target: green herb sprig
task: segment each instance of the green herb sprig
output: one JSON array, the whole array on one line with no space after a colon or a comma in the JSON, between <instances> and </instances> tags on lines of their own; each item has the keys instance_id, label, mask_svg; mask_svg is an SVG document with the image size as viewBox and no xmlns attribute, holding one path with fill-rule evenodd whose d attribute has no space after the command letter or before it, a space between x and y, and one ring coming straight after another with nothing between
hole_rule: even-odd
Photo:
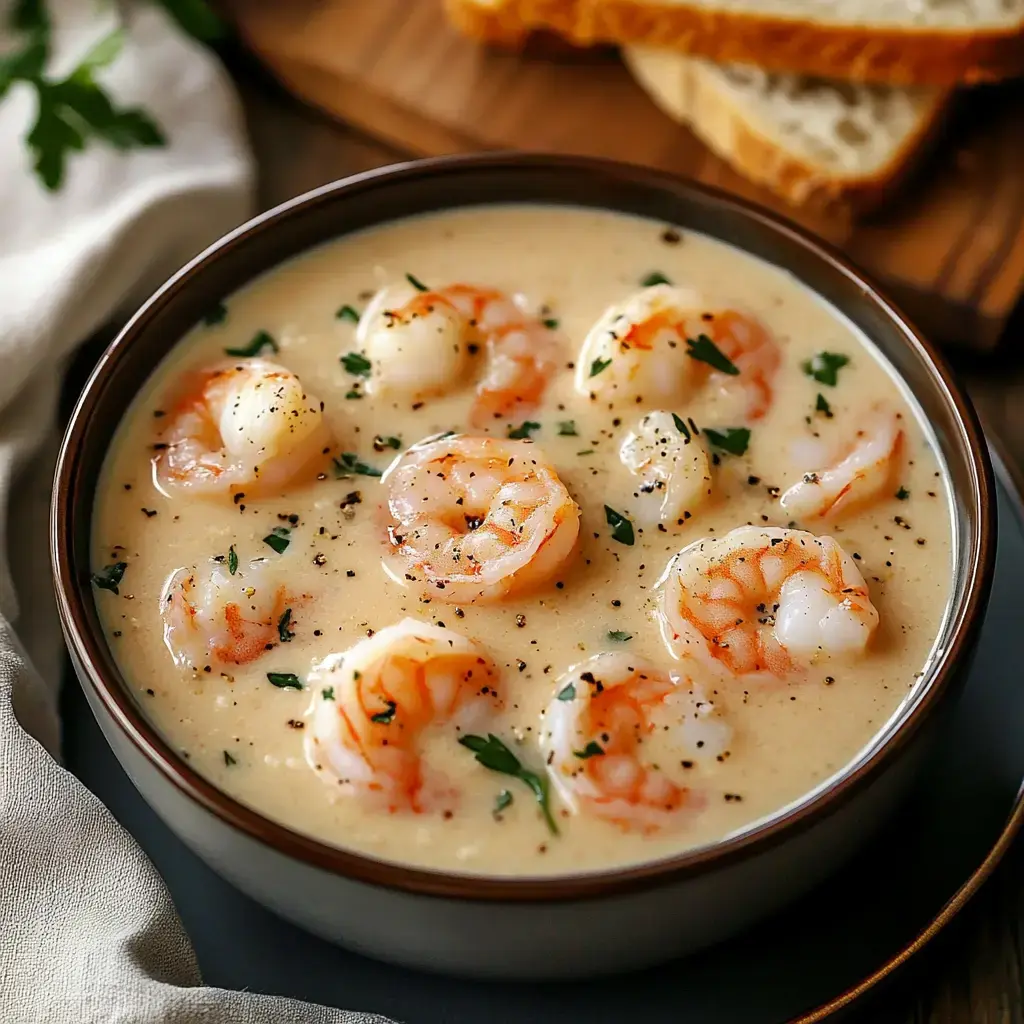
<instances>
[{"instance_id":1,"label":"green herb sprig","mask_svg":"<svg viewBox=\"0 0 1024 1024\"><path fill-rule=\"evenodd\" d=\"M548 828L553 835L558 835L559 831L550 809L550 798L547 778L524 767L516 756L497 736L490 734L485 738L477 735L467 734L459 738L458 742L474 753L476 761L490 770L516 778L525 784L532 792L540 808Z\"/></svg>"}]
</instances>

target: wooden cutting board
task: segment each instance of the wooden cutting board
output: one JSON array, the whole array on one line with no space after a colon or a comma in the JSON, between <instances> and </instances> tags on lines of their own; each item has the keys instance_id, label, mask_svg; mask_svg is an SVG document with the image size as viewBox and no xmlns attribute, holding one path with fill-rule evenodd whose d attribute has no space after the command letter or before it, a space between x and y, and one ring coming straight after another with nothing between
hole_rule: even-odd
<instances>
[{"instance_id":1,"label":"wooden cutting board","mask_svg":"<svg viewBox=\"0 0 1024 1024\"><path fill-rule=\"evenodd\" d=\"M684 174L774 207L836 244L886 285L910 316L940 340L990 348L997 343L1012 309L1024 294L1024 90L1020 84L987 89L966 98L941 147L896 201L867 221L855 223L844 213L795 211L735 174L687 132L654 107L613 54L582 50L560 56L490 52L459 36L447 23L436 0L222 0L244 41L286 87L304 100L413 156L502 148L555 151L618 158Z\"/></svg>"}]
</instances>

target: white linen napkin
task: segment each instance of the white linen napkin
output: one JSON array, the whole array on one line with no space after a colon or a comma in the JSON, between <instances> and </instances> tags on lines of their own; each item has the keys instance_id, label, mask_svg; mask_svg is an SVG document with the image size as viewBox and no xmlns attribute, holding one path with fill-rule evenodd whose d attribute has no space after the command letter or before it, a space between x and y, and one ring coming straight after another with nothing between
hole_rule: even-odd
<instances>
[{"instance_id":1,"label":"white linen napkin","mask_svg":"<svg viewBox=\"0 0 1024 1024\"><path fill-rule=\"evenodd\" d=\"M5 543L0 550L0 1019L6 1024L288 1024L367 1024L377 1018L247 992L235 993L203 987L195 958L162 882L141 850L92 794L58 764L57 689L63 654L51 591L46 542L57 394L69 352L98 328L126 314L173 270L251 212L252 169L235 100L222 69L201 47L184 38L155 4L132 5L124 51L99 77L118 103L143 106L167 135L167 147L121 152L96 144L72 156L61 191L47 193L33 175L22 138L35 115L31 89L16 84L0 101L0 529ZM56 24L54 63L71 68L105 31L93 0L47 0ZM0 32L0 53L10 52L17 40Z\"/></svg>"}]
</instances>

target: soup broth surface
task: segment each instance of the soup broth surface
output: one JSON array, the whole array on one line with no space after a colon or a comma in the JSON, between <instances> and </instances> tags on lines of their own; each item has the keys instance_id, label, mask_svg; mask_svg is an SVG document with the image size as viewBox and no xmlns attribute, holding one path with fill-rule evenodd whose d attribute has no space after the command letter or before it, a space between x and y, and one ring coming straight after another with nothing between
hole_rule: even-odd
<instances>
[{"instance_id":1,"label":"soup broth surface","mask_svg":"<svg viewBox=\"0 0 1024 1024\"><path fill-rule=\"evenodd\" d=\"M240 802L297 831L377 858L458 872L504 875L576 873L656 859L721 839L799 799L847 765L892 717L925 671L946 611L951 577L950 501L944 476L917 411L872 347L844 318L785 273L709 238L622 214L564 207L497 206L431 214L348 236L287 263L233 296L181 341L130 407L107 459L95 506L93 569L126 563L117 591L97 588L96 599L112 652L146 716L192 767ZM388 469L409 446L439 432L483 433L469 423L476 383L487 369L487 346L473 353L462 382L433 398L374 391L358 359L355 319L382 285L407 279L438 289L458 281L507 292L546 324L560 355L540 403L485 426L491 436L525 435L553 466L581 513L575 556L534 590L497 601L449 602L442 590L406 580L387 532ZM445 721L427 727L415 746L434 779L442 780L452 795L423 807L388 810L322 769L308 749L312 707L330 682L317 665L408 616L473 639L492 658L503 706L472 733L493 733L535 779L545 780L544 713L574 666L601 652L617 652L696 682L731 735L713 757L682 749L656 721L635 752L636 762L666 779L686 805L651 828L613 821L547 788L553 832L527 780L487 768L459 739L469 731ZM836 539L863 575L881 622L862 656L832 657L824 650L781 679L730 677L670 652L657 622L658 582L676 551L698 540L722 538L737 526L790 526L778 497L806 471L806 452L853 445L879 405L899 412L904 437L890 487L875 501L832 518L791 524ZM257 496L161 493L151 465L187 376L249 346L260 331L274 340L259 353L297 374L307 392L321 402L333 441L309 477ZM764 416L751 418L735 379L713 374L675 405L592 397L575 389L574 375L584 338L607 307L638 291L653 275L699 293L708 310L739 309L764 325L782 356ZM259 656L241 665L210 659L177 665L165 643L163 613L167 580L184 567L201 577L236 560L240 587L254 563L284 574L291 595L287 620ZM682 520L661 529L638 523L638 480L620 462L620 446L641 417L657 407L674 412L709 452L712 496ZM622 520L632 523L632 544L624 542ZM822 369L820 353L843 356ZM707 426L732 449L711 444ZM406 709L392 710L391 729Z\"/></svg>"}]
</instances>

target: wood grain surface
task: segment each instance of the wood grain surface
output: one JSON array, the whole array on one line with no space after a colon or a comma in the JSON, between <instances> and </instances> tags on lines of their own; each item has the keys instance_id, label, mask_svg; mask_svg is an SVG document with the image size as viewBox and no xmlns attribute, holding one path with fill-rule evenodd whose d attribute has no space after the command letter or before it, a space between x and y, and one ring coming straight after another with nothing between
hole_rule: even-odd
<instances>
[{"instance_id":1,"label":"wood grain surface","mask_svg":"<svg viewBox=\"0 0 1024 1024\"><path fill-rule=\"evenodd\" d=\"M1024 942L1020 925L1024 919L1024 856L1019 842L981 893L942 936L886 989L847 1018L856 1024L1024 1024ZM259 204L264 209L334 179L407 157L407 153L315 113L285 94L239 54L228 60L242 95L250 133L259 163ZM1018 467L1024 467L1024 356L1018 366L1003 360L991 365L972 355L964 362L969 388L990 428L1000 436Z\"/></svg>"},{"instance_id":2,"label":"wood grain surface","mask_svg":"<svg viewBox=\"0 0 1024 1024\"><path fill-rule=\"evenodd\" d=\"M461 37L445 22L439 0L222 0L248 46L293 93L404 154L429 155L494 148L516 148L614 157L679 172L777 208L845 250L887 286L910 315L941 340L965 340L982 349L996 345L1011 311L1024 292L1024 89L1020 84L978 91L963 101L953 115L942 143L895 202L866 222L855 223L845 211L795 211L737 175L648 100L613 53L582 51L553 60L543 55L490 52Z\"/></svg>"}]
</instances>

